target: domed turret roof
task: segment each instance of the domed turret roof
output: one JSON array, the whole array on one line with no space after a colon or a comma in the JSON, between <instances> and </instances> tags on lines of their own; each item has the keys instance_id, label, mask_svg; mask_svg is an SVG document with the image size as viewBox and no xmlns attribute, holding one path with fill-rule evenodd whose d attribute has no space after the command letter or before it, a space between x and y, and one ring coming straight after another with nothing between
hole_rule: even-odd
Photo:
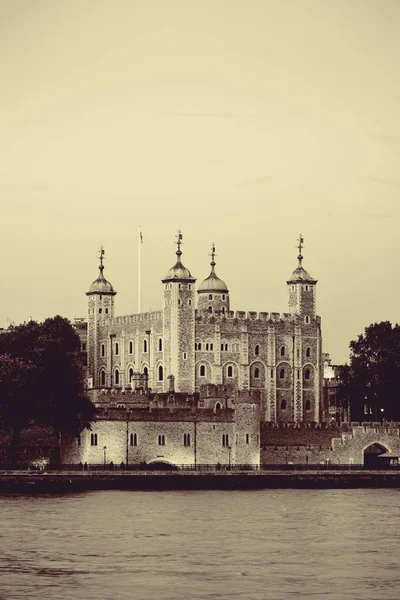
<instances>
[{"instance_id":1,"label":"domed turret roof","mask_svg":"<svg viewBox=\"0 0 400 600\"><path fill-rule=\"evenodd\" d=\"M99 275L95 281L91 285L89 290L86 294L88 295L93 294L104 294L115 295L116 293L113 288L112 284L105 279L103 273L104 267L103 263L104 255L104 250L101 246L100 252L100 256Z\"/></svg>"},{"instance_id":2,"label":"domed turret roof","mask_svg":"<svg viewBox=\"0 0 400 600\"><path fill-rule=\"evenodd\" d=\"M179 231L177 236L178 240L177 242L178 246L178 250L176 252L177 258L176 262L173 267L171 267L162 281L164 283L170 281L186 281L195 282L195 278L191 274L189 270L182 264L181 257L182 253L180 249L183 237L180 231Z\"/></svg>"},{"instance_id":3,"label":"domed turret roof","mask_svg":"<svg viewBox=\"0 0 400 600\"><path fill-rule=\"evenodd\" d=\"M211 266L211 271L209 276L200 284L198 289L198 293L207 292L221 292L226 293L229 291L225 282L219 278L215 272L215 266L216 264L214 260L215 256L215 247L213 243L212 248L212 252L211 254L212 260L210 264Z\"/></svg>"},{"instance_id":4,"label":"domed turret roof","mask_svg":"<svg viewBox=\"0 0 400 600\"><path fill-rule=\"evenodd\" d=\"M287 282L289 284L299 282L306 282L317 283L317 280L311 277L311 275L306 271L302 265L303 255L302 257L301 251L303 247L303 238L300 233L299 239L299 243L298 250L299 248L298 260L298 264L297 268L293 271L291 276Z\"/></svg>"}]
</instances>

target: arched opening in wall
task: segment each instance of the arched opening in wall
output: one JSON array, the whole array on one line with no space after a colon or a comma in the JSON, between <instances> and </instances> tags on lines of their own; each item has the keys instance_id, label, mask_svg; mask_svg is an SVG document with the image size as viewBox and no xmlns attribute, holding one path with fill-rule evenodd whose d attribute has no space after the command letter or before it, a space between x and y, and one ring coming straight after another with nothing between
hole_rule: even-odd
<instances>
[{"instance_id":1,"label":"arched opening in wall","mask_svg":"<svg viewBox=\"0 0 400 600\"><path fill-rule=\"evenodd\" d=\"M208 296L209 300L210 300L214 299L213 298L212 294L209 294L209 298Z\"/></svg>"},{"instance_id":2,"label":"arched opening in wall","mask_svg":"<svg viewBox=\"0 0 400 600\"><path fill-rule=\"evenodd\" d=\"M260 372L258 367L257 366L254 370L254 377L255 379L259 379L260 375Z\"/></svg>"},{"instance_id":3,"label":"arched opening in wall","mask_svg":"<svg viewBox=\"0 0 400 600\"><path fill-rule=\"evenodd\" d=\"M280 351L280 355L283 356L285 356L285 346L282 346Z\"/></svg>"},{"instance_id":4,"label":"arched opening in wall","mask_svg":"<svg viewBox=\"0 0 400 600\"><path fill-rule=\"evenodd\" d=\"M230 378L234 377L233 376L233 368L232 366L228 366L227 371L227 376Z\"/></svg>"},{"instance_id":5,"label":"arched opening in wall","mask_svg":"<svg viewBox=\"0 0 400 600\"><path fill-rule=\"evenodd\" d=\"M285 369L283 368L281 368L279 372L279 377L280 379L284 379L285 377Z\"/></svg>"},{"instance_id":6,"label":"arched opening in wall","mask_svg":"<svg viewBox=\"0 0 400 600\"><path fill-rule=\"evenodd\" d=\"M257 345L255 347L255 355L257 355L258 356L260 352L260 347L261 346Z\"/></svg>"},{"instance_id":7,"label":"arched opening in wall","mask_svg":"<svg viewBox=\"0 0 400 600\"><path fill-rule=\"evenodd\" d=\"M308 347L306 349L306 357L310 357L311 355L311 349L312 348Z\"/></svg>"},{"instance_id":8,"label":"arched opening in wall","mask_svg":"<svg viewBox=\"0 0 400 600\"><path fill-rule=\"evenodd\" d=\"M218 411L216 410L221 410L222 407L220 402L217 402L215 406L215 410Z\"/></svg>"},{"instance_id":9,"label":"arched opening in wall","mask_svg":"<svg viewBox=\"0 0 400 600\"><path fill-rule=\"evenodd\" d=\"M200 369L199 371L200 377L205 377L206 375L206 370L205 365L200 365Z\"/></svg>"},{"instance_id":10,"label":"arched opening in wall","mask_svg":"<svg viewBox=\"0 0 400 600\"><path fill-rule=\"evenodd\" d=\"M214 312L213 311L212 306L209 306L208 311L210 313Z\"/></svg>"},{"instance_id":11,"label":"arched opening in wall","mask_svg":"<svg viewBox=\"0 0 400 600\"><path fill-rule=\"evenodd\" d=\"M129 371L129 382L131 383L133 381L133 377L134 373L133 368L130 368Z\"/></svg>"},{"instance_id":12,"label":"arched opening in wall","mask_svg":"<svg viewBox=\"0 0 400 600\"><path fill-rule=\"evenodd\" d=\"M147 470L158 471L176 471L180 469L177 465L163 461L157 460L153 462L151 462L146 464L144 468Z\"/></svg>"},{"instance_id":13,"label":"arched opening in wall","mask_svg":"<svg viewBox=\"0 0 400 600\"><path fill-rule=\"evenodd\" d=\"M100 374L100 382L101 386L105 386L106 384L106 374L104 370L102 370Z\"/></svg>"},{"instance_id":14,"label":"arched opening in wall","mask_svg":"<svg viewBox=\"0 0 400 600\"><path fill-rule=\"evenodd\" d=\"M281 410L286 410L287 406L286 400L284 399L281 401L281 405L280 406Z\"/></svg>"},{"instance_id":15,"label":"arched opening in wall","mask_svg":"<svg viewBox=\"0 0 400 600\"><path fill-rule=\"evenodd\" d=\"M378 468L379 464L379 458L378 460L379 455L386 453L388 449L378 443L374 443L366 448L364 451L364 466L367 468L374 469Z\"/></svg>"},{"instance_id":16,"label":"arched opening in wall","mask_svg":"<svg viewBox=\"0 0 400 600\"><path fill-rule=\"evenodd\" d=\"M117 368L115 371L115 380L114 378L115 385L119 385L120 379L119 375L119 371Z\"/></svg>"},{"instance_id":17,"label":"arched opening in wall","mask_svg":"<svg viewBox=\"0 0 400 600\"><path fill-rule=\"evenodd\" d=\"M148 370L147 366L145 366L143 372L144 375L147 380L148 377Z\"/></svg>"},{"instance_id":18,"label":"arched opening in wall","mask_svg":"<svg viewBox=\"0 0 400 600\"><path fill-rule=\"evenodd\" d=\"M305 380L310 380L311 378L311 372L309 368L306 368L304 372L304 376Z\"/></svg>"},{"instance_id":19,"label":"arched opening in wall","mask_svg":"<svg viewBox=\"0 0 400 600\"><path fill-rule=\"evenodd\" d=\"M163 368L161 364L158 368L158 379L159 381L163 381Z\"/></svg>"},{"instance_id":20,"label":"arched opening in wall","mask_svg":"<svg viewBox=\"0 0 400 600\"><path fill-rule=\"evenodd\" d=\"M225 307L222 307L221 310L222 314L225 314Z\"/></svg>"}]
</instances>

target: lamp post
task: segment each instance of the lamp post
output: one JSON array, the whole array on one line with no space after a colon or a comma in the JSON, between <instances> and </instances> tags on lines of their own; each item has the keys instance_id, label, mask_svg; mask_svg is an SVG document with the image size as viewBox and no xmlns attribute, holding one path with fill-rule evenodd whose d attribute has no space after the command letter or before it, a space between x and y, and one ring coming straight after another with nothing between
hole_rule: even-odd
<instances>
[{"instance_id":1,"label":"lamp post","mask_svg":"<svg viewBox=\"0 0 400 600\"><path fill-rule=\"evenodd\" d=\"M107 447L105 446L103 447L104 457L104 469L106 465L106 453Z\"/></svg>"}]
</instances>

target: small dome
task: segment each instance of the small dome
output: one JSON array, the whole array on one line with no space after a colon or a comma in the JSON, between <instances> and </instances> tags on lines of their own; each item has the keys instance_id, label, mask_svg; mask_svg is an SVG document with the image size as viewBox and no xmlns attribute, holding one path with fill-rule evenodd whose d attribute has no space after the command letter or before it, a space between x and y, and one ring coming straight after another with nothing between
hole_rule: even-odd
<instances>
[{"instance_id":1,"label":"small dome","mask_svg":"<svg viewBox=\"0 0 400 600\"><path fill-rule=\"evenodd\" d=\"M217 292L229 292L226 283L217 276L215 272L211 272L209 276L201 283L199 287L198 292L210 292L208 291Z\"/></svg>"},{"instance_id":2,"label":"small dome","mask_svg":"<svg viewBox=\"0 0 400 600\"><path fill-rule=\"evenodd\" d=\"M200 284L198 289L198 293L205 292L221 292L226 293L229 291L225 282L218 277L215 272L215 246L213 243L211 250L211 254L212 260L210 264L211 266L211 271L209 276Z\"/></svg>"},{"instance_id":3,"label":"small dome","mask_svg":"<svg viewBox=\"0 0 400 600\"><path fill-rule=\"evenodd\" d=\"M302 266L298 266L293 272L290 278L289 282L298 281L306 281L313 282L315 281L310 275Z\"/></svg>"},{"instance_id":4,"label":"small dome","mask_svg":"<svg viewBox=\"0 0 400 600\"><path fill-rule=\"evenodd\" d=\"M111 283L106 280L103 275L101 270L98 278L93 282L87 294L99 293L102 294L116 294Z\"/></svg>"},{"instance_id":5,"label":"small dome","mask_svg":"<svg viewBox=\"0 0 400 600\"><path fill-rule=\"evenodd\" d=\"M180 249L182 242L183 236L179 229L177 239L178 250L176 251L177 259L175 264L168 272L162 282L165 283L168 281L185 281L196 282L195 278L191 275L190 271L185 267L181 261L181 257L182 253Z\"/></svg>"},{"instance_id":6,"label":"small dome","mask_svg":"<svg viewBox=\"0 0 400 600\"><path fill-rule=\"evenodd\" d=\"M182 263L179 256L175 264L168 272L163 280L164 282L170 280L182 280L182 279L186 280L191 279L189 280L194 280L190 272Z\"/></svg>"}]
</instances>

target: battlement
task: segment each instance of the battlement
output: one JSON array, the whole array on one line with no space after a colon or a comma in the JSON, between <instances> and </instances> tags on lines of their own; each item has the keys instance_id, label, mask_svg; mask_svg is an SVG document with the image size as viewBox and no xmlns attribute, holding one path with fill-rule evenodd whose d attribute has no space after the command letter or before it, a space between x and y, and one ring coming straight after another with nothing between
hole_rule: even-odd
<instances>
[{"instance_id":1,"label":"battlement","mask_svg":"<svg viewBox=\"0 0 400 600\"><path fill-rule=\"evenodd\" d=\"M214 311L214 313L210 313L196 309L195 314L196 321L212 322L219 321L227 321L232 320L253 322L254 321L261 321L265 322L268 321L277 322L282 321L291 322L295 322L299 320L303 321L303 317L295 313L264 312L248 311L230 311L223 313L220 311ZM319 316L315 317L317 323L320 323L321 320Z\"/></svg>"},{"instance_id":2,"label":"battlement","mask_svg":"<svg viewBox=\"0 0 400 600\"><path fill-rule=\"evenodd\" d=\"M104 317L99 320L99 324L104 326L117 325L126 325L136 323L146 323L159 322L163 320L163 311L152 311L150 312L121 316L110 318L112 317Z\"/></svg>"},{"instance_id":3,"label":"battlement","mask_svg":"<svg viewBox=\"0 0 400 600\"><path fill-rule=\"evenodd\" d=\"M123 407L107 407L97 408L96 421L139 421L162 422L234 422L235 416L235 411L229 408L216 411L211 409L194 407L186 408L170 406L171 407L154 407L150 405L146 407L127 408Z\"/></svg>"}]
</instances>

